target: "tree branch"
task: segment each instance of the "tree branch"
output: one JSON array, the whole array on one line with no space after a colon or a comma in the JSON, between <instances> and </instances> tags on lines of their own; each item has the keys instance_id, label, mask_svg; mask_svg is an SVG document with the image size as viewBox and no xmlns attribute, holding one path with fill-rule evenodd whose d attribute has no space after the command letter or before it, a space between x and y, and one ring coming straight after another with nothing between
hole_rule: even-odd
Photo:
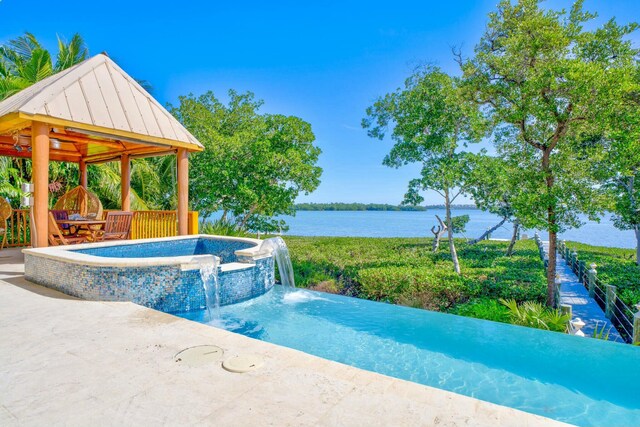
<instances>
[{"instance_id":1,"label":"tree branch","mask_svg":"<svg viewBox=\"0 0 640 427\"><path fill-rule=\"evenodd\" d=\"M521 129L521 134L525 142L534 147L540 150L544 150L545 147L541 144L532 140L528 136L526 128L525 119L523 118L519 123L520 131Z\"/></svg>"}]
</instances>

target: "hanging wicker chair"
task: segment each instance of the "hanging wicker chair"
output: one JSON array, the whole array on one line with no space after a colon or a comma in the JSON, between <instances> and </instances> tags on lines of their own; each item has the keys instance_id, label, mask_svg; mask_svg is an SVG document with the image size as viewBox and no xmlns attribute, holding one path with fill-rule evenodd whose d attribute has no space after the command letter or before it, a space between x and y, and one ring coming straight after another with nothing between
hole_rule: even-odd
<instances>
[{"instance_id":1,"label":"hanging wicker chair","mask_svg":"<svg viewBox=\"0 0 640 427\"><path fill-rule=\"evenodd\" d=\"M87 218L98 219L102 219L103 208L99 199L95 194L88 191L83 186L79 186L62 195L56 203L53 210L65 210L69 212L69 214L79 214L83 217Z\"/></svg>"},{"instance_id":2,"label":"hanging wicker chair","mask_svg":"<svg viewBox=\"0 0 640 427\"><path fill-rule=\"evenodd\" d=\"M6 243L8 230L7 220L11 217L12 213L12 209L9 203L2 197L0 197L0 250L3 249Z\"/></svg>"}]
</instances>

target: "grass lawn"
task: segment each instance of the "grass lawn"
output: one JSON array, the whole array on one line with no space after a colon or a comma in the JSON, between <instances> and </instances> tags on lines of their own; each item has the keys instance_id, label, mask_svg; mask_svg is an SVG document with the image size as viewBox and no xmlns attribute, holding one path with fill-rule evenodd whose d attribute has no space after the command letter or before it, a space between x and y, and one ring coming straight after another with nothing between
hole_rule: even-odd
<instances>
[{"instance_id":1,"label":"grass lawn","mask_svg":"<svg viewBox=\"0 0 640 427\"><path fill-rule=\"evenodd\" d=\"M575 242L567 242L567 246L571 249L577 251L579 260L584 261L589 265L592 263L597 263L597 273L598 277L602 283L617 286L618 297L635 312L634 305L640 302L640 267L637 266L635 260L635 249L609 248L605 247L593 246Z\"/></svg>"},{"instance_id":2,"label":"grass lawn","mask_svg":"<svg viewBox=\"0 0 640 427\"><path fill-rule=\"evenodd\" d=\"M285 240L289 248L294 268L296 286L433 310L454 312L470 316L504 321L506 308L497 303L498 298L544 302L546 285L544 270L534 241L521 241L517 243L515 254L511 257L504 257L508 242L484 241L472 246L466 245L462 239L456 243L463 273L459 276L454 273L446 240L436 254L431 251L432 239L422 238L367 238L305 237L285 236Z\"/></svg>"}]
</instances>

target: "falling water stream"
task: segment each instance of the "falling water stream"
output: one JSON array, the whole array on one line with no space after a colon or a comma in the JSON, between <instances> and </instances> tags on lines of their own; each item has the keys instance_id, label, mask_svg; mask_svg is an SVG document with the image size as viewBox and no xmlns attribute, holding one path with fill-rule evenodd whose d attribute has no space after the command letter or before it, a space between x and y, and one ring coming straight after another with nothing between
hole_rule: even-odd
<instances>
[{"instance_id":1,"label":"falling water stream","mask_svg":"<svg viewBox=\"0 0 640 427\"><path fill-rule=\"evenodd\" d=\"M288 248L284 240L280 237L273 237L263 241L260 248L260 252L270 251L273 255L277 263L280 276L280 280L283 287L290 289L295 287L295 282L293 269Z\"/></svg>"},{"instance_id":2,"label":"falling water stream","mask_svg":"<svg viewBox=\"0 0 640 427\"><path fill-rule=\"evenodd\" d=\"M200 273L203 284L206 306L209 321L213 321L216 319L220 319L220 293L218 277L218 270L219 262L218 258L214 257L213 261L200 264Z\"/></svg>"}]
</instances>

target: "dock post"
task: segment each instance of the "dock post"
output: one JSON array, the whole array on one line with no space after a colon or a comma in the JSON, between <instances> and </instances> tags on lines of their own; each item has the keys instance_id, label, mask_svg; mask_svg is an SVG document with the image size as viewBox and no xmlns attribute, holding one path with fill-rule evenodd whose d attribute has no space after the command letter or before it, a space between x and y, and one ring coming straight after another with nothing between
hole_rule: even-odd
<instances>
[{"instance_id":1,"label":"dock post","mask_svg":"<svg viewBox=\"0 0 640 427\"><path fill-rule=\"evenodd\" d=\"M583 284L585 283L586 263L583 261L579 261L578 266L578 272L577 277L578 275L578 281Z\"/></svg>"},{"instance_id":2,"label":"dock post","mask_svg":"<svg viewBox=\"0 0 640 427\"><path fill-rule=\"evenodd\" d=\"M635 345L640 345L640 304L639 302L636 306L637 310L639 311L634 314L633 321L633 331L632 344Z\"/></svg>"},{"instance_id":3,"label":"dock post","mask_svg":"<svg viewBox=\"0 0 640 427\"><path fill-rule=\"evenodd\" d=\"M613 311L615 306L616 300L616 286L610 285L606 285L606 291L605 312L605 316L610 320L613 316Z\"/></svg>"},{"instance_id":4,"label":"dock post","mask_svg":"<svg viewBox=\"0 0 640 427\"><path fill-rule=\"evenodd\" d=\"M595 293L596 280L597 274L597 269L596 271L597 264L593 263L589 266L592 267L588 271L588 287L589 297L594 299Z\"/></svg>"}]
</instances>

